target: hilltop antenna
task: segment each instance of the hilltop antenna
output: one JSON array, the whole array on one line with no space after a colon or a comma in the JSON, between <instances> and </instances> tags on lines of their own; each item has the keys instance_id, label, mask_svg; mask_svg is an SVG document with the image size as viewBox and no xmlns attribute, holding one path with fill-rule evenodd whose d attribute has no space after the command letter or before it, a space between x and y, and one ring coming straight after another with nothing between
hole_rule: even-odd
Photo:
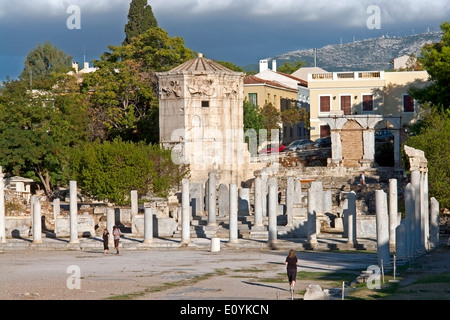
<instances>
[{"instance_id":1,"label":"hilltop antenna","mask_svg":"<svg viewBox=\"0 0 450 320\"><path fill-rule=\"evenodd\" d=\"M314 51L314 67L317 67L317 48L315 48Z\"/></svg>"}]
</instances>

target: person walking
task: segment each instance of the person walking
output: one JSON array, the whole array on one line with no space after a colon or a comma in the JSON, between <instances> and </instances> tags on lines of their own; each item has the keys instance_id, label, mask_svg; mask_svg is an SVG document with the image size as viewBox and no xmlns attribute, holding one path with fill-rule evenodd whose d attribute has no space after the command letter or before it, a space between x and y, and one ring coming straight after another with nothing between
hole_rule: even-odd
<instances>
[{"instance_id":1,"label":"person walking","mask_svg":"<svg viewBox=\"0 0 450 320\"><path fill-rule=\"evenodd\" d=\"M119 243L120 237L122 234L119 228L120 227L114 226L113 228L114 246L116 250L116 254L119 254Z\"/></svg>"},{"instance_id":2,"label":"person walking","mask_svg":"<svg viewBox=\"0 0 450 320\"><path fill-rule=\"evenodd\" d=\"M297 258L294 250L290 249L288 256L286 258L285 263L287 270L287 274L291 292L293 292L296 280L297 270L297 266L298 258Z\"/></svg>"},{"instance_id":3,"label":"person walking","mask_svg":"<svg viewBox=\"0 0 450 320\"><path fill-rule=\"evenodd\" d=\"M102 234L103 240L104 254L109 254L109 235L110 235L107 229L105 228L103 231L103 236Z\"/></svg>"}]
</instances>

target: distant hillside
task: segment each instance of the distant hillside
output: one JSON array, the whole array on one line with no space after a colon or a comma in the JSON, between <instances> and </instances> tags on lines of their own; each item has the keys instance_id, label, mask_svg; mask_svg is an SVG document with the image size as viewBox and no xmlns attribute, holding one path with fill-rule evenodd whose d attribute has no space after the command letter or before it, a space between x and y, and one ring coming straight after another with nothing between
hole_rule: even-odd
<instances>
[{"instance_id":1,"label":"distant hillside","mask_svg":"<svg viewBox=\"0 0 450 320\"><path fill-rule=\"evenodd\" d=\"M383 37L359 41L343 44L328 45L317 49L317 66L330 72L349 71L380 70L385 70L392 69L391 61L395 58L412 53L419 57L422 46L428 43L439 42L442 36L442 32L434 32L402 37ZM308 67L314 66L314 48L304 50L298 50L267 58L270 61L276 59L278 67L288 61L294 61L298 60L305 61ZM254 64L243 67L245 71L258 71L258 64Z\"/></svg>"}]
</instances>

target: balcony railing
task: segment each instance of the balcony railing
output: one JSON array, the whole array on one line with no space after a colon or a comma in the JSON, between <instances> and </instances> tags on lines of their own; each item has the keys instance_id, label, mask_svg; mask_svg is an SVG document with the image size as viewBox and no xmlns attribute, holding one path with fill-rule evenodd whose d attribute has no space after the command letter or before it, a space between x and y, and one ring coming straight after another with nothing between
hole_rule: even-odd
<instances>
[{"instance_id":1,"label":"balcony railing","mask_svg":"<svg viewBox=\"0 0 450 320\"><path fill-rule=\"evenodd\" d=\"M384 80L384 71L363 71L361 72L346 72L324 73L313 73L308 75L308 81L315 80L352 80L365 79Z\"/></svg>"}]
</instances>

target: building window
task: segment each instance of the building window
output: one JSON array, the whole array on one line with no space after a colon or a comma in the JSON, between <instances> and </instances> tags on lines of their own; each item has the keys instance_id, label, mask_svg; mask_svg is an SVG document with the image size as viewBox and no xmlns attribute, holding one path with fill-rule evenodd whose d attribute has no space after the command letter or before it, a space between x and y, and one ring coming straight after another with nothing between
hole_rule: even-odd
<instances>
[{"instance_id":1,"label":"building window","mask_svg":"<svg viewBox=\"0 0 450 320\"><path fill-rule=\"evenodd\" d=\"M252 105L256 106L258 105L257 102L257 93L249 93L248 95L249 101Z\"/></svg>"},{"instance_id":2,"label":"building window","mask_svg":"<svg viewBox=\"0 0 450 320\"><path fill-rule=\"evenodd\" d=\"M320 136L321 138L328 137L331 135L331 130L329 125L321 125L320 128Z\"/></svg>"},{"instance_id":3,"label":"building window","mask_svg":"<svg viewBox=\"0 0 450 320\"><path fill-rule=\"evenodd\" d=\"M373 95L371 94L364 94L366 95L362 95L362 98L363 110L361 111L366 112L373 112Z\"/></svg>"},{"instance_id":4,"label":"building window","mask_svg":"<svg viewBox=\"0 0 450 320\"><path fill-rule=\"evenodd\" d=\"M344 115L351 115L351 96L349 95L342 95L340 98L340 103L341 111L345 112L344 113Z\"/></svg>"},{"instance_id":5,"label":"building window","mask_svg":"<svg viewBox=\"0 0 450 320\"><path fill-rule=\"evenodd\" d=\"M410 96L405 94L404 96L403 94L403 112L406 113L414 113L415 111L415 103L414 99Z\"/></svg>"},{"instance_id":6,"label":"building window","mask_svg":"<svg viewBox=\"0 0 450 320\"><path fill-rule=\"evenodd\" d=\"M209 101L202 101L202 107L204 108L208 108L209 106Z\"/></svg>"},{"instance_id":7,"label":"building window","mask_svg":"<svg viewBox=\"0 0 450 320\"><path fill-rule=\"evenodd\" d=\"M330 112L331 108L331 96L320 96L320 112L322 113L326 113Z\"/></svg>"}]
</instances>

